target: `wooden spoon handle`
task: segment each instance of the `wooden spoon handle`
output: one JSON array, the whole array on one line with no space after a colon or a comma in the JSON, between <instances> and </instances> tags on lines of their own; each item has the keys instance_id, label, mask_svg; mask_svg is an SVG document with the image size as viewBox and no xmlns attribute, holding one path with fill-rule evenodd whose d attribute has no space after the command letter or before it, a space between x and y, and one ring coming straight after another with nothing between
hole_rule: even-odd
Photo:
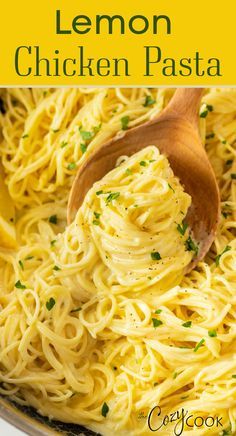
<instances>
[{"instance_id":1,"label":"wooden spoon handle","mask_svg":"<svg viewBox=\"0 0 236 436\"><path fill-rule=\"evenodd\" d=\"M195 128L198 128L199 114L199 106L204 90L201 88L178 88L175 93L173 97L167 107L166 106L165 114L172 114L175 116L182 117L186 119L193 124Z\"/></svg>"}]
</instances>

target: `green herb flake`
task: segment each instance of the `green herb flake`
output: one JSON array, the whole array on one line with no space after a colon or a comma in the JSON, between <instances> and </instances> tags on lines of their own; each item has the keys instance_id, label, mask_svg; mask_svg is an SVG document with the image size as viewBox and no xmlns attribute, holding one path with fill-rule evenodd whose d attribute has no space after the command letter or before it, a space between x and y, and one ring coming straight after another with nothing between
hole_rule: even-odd
<instances>
[{"instance_id":1,"label":"green herb flake","mask_svg":"<svg viewBox=\"0 0 236 436\"><path fill-rule=\"evenodd\" d=\"M53 267L54 272L55 271L59 271L62 269L56 265Z\"/></svg>"},{"instance_id":2,"label":"green herb flake","mask_svg":"<svg viewBox=\"0 0 236 436\"><path fill-rule=\"evenodd\" d=\"M178 375L178 373L176 372L174 372L173 377L173 379L176 379Z\"/></svg>"},{"instance_id":3,"label":"green herb flake","mask_svg":"<svg viewBox=\"0 0 236 436\"><path fill-rule=\"evenodd\" d=\"M147 166L147 162L145 161L141 161L139 162L140 166L146 167Z\"/></svg>"},{"instance_id":4,"label":"green herb flake","mask_svg":"<svg viewBox=\"0 0 236 436\"><path fill-rule=\"evenodd\" d=\"M73 163L69 163L67 167L68 170L74 170L76 167L76 163L72 162Z\"/></svg>"},{"instance_id":5,"label":"green herb flake","mask_svg":"<svg viewBox=\"0 0 236 436\"><path fill-rule=\"evenodd\" d=\"M213 329L208 331L208 336L211 337L217 337L217 333L216 330Z\"/></svg>"},{"instance_id":6,"label":"green herb flake","mask_svg":"<svg viewBox=\"0 0 236 436\"><path fill-rule=\"evenodd\" d=\"M128 167L125 171L126 176L127 175L131 175L132 173L132 172Z\"/></svg>"},{"instance_id":7,"label":"green herb flake","mask_svg":"<svg viewBox=\"0 0 236 436\"><path fill-rule=\"evenodd\" d=\"M236 173L231 173L231 178L232 180L236 180Z\"/></svg>"},{"instance_id":8,"label":"green herb flake","mask_svg":"<svg viewBox=\"0 0 236 436\"><path fill-rule=\"evenodd\" d=\"M161 260L162 258L159 252L152 252L151 255L152 260Z\"/></svg>"},{"instance_id":9,"label":"green herb flake","mask_svg":"<svg viewBox=\"0 0 236 436\"><path fill-rule=\"evenodd\" d=\"M109 407L105 401L102 407L101 412L102 416L106 418L107 415L109 411Z\"/></svg>"},{"instance_id":10,"label":"green herb flake","mask_svg":"<svg viewBox=\"0 0 236 436\"><path fill-rule=\"evenodd\" d=\"M229 212L222 211L222 215L225 219L226 218L232 214Z\"/></svg>"},{"instance_id":11,"label":"green herb flake","mask_svg":"<svg viewBox=\"0 0 236 436\"><path fill-rule=\"evenodd\" d=\"M80 133L81 136L84 141L87 141L92 139L93 135L93 133L91 132L82 130L81 126L79 129Z\"/></svg>"},{"instance_id":12,"label":"green herb flake","mask_svg":"<svg viewBox=\"0 0 236 436\"><path fill-rule=\"evenodd\" d=\"M110 193L107 197L106 200L106 204L108 204L112 202L112 201L117 199L120 195L120 192L112 192L114 193Z\"/></svg>"},{"instance_id":13,"label":"green herb flake","mask_svg":"<svg viewBox=\"0 0 236 436\"><path fill-rule=\"evenodd\" d=\"M87 145L83 143L80 144L80 149L83 155L87 150Z\"/></svg>"},{"instance_id":14,"label":"green herb flake","mask_svg":"<svg viewBox=\"0 0 236 436\"><path fill-rule=\"evenodd\" d=\"M103 194L103 190L100 190L96 192L97 197L98 196L102 194Z\"/></svg>"},{"instance_id":15,"label":"green herb flake","mask_svg":"<svg viewBox=\"0 0 236 436\"><path fill-rule=\"evenodd\" d=\"M82 309L83 308L79 307L70 311L72 312L70 313L75 313L81 311Z\"/></svg>"},{"instance_id":16,"label":"green herb flake","mask_svg":"<svg viewBox=\"0 0 236 436\"><path fill-rule=\"evenodd\" d=\"M18 262L21 269L24 270L24 265L22 261L23 260L19 260Z\"/></svg>"},{"instance_id":17,"label":"green herb flake","mask_svg":"<svg viewBox=\"0 0 236 436\"><path fill-rule=\"evenodd\" d=\"M96 226L100 225L100 221L98 220L94 220L92 221L93 225L98 225Z\"/></svg>"},{"instance_id":18,"label":"green herb flake","mask_svg":"<svg viewBox=\"0 0 236 436\"><path fill-rule=\"evenodd\" d=\"M169 190L170 188L173 192L174 194L175 192L175 191L172 186L168 183Z\"/></svg>"},{"instance_id":19,"label":"green herb flake","mask_svg":"<svg viewBox=\"0 0 236 436\"><path fill-rule=\"evenodd\" d=\"M159 309L155 311L155 314L159 314L163 311L160 309Z\"/></svg>"},{"instance_id":20,"label":"green herb flake","mask_svg":"<svg viewBox=\"0 0 236 436\"><path fill-rule=\"evenodd\" d=\"M125 116L121 118L121 122L122 130L126 130L128 129L128 125L130 120L130 117L129 116Z\"/></svg>"},{"instance_id":21,"label":"green herb flake","mask_svg":"<svg viewBox=\"0 0 236 436\"><path fill-rule=\"evenodd\" d=\"M22 290L26 289L26 286L22 284L20 280L19 280L15 283L15 287L18 289L22 289Z\"/></svg>"},{"instance_id":22,"label":"green herb flake","mask_svg":"<svg viewBox=\"0 0 236 436\"><path fill-rule=\"evenodd\" d=\"M58 215L53 215L49 217L49 222L53 224L57 224L58 221L57 216Z\"/></svg>"},{"instance_id":23,"label":"green herb flake","mask_svg":"<svg viewBox=\"0 0 236 436\"><path fill-rule=\"evenodd\" d=\"M223 430L222 436L233 436L232 431L232 429L231 424L230 426Z\"/></svg>"},{"instance_id":24,"label":"green herb flake","mask_svg":"<svg viewBox=\"0 0 236 436\"><path fill-rule=\"evenodd\" d=\"M31 260L35 257L33 256L28 256L24 259L27 260Z\"/></svg>"},{"instance_id":25,"label":"green herb flake","mask_svg":"<svg viewBox=\"0 0 236 436\"><path fill-rule=\"evenodd\" d=\"M221 140L222 144L226 144L227 142L227 140L222 140L222 142Z\"/></svg>"},{"instance_id":26,"label":"green herb flake","mask_svg":"<svg viewBox=\"0 0 236 436\"><path fill-rule=\"evenodd\" d=\"M60 129L52 129L52 130L54 133L58 133Z\"/></svg>"},{"instance_id":27,"label":"green herb flake","mask_svg":"<svg viewBox=\"0 0 236 436\"><path fill-rule=\"evenodd\" d=\"M186 328L190 328L192 325L192 321L188 321L182 324L182 326Z\"/></svg>"},{"instance_id":28,"label":"green herb flake","mask_svg":"<svg viewBox=\"0 0 236 436\"><path fill-rule=\"evenodd\" d=\"M50 243L50 244L52 247L56 244L57 240L52 240Z\"/></svg>"},{"instance_id":29,"label":"green herb flake","mask_svg":"<svg viewBox=\"0 0 236 436\"><path fill-rule=\"evenodd\" d=\"M94 215L96 219L99 219L101 215L101 213L94 212Z\"/></svg>"},{"instance_id":30,"label":"green herb flake","mask_svg":"<svg viewBox=\"0 0 236 436\"><path fill-rule=\"evenodd\" d=\"M146 102L142 105L145 107L151 106L152 105L156 103L156 99L155 101L152 97L153 96L147 95L145 101Z\"/></svg>"},{"instance_id":31,"label":"green herb flake","mask_svg":"<svg viewBox=\"0 0 236 436\"><path fill-rule=\"evenodd\" d=\"M212 105L207 104L207 110L210 112L212 112L214 108L213 107Z\"/></svg>"},{"instance_id":32,"label":"green herb flake","mask_svg":"<svg viewBox=\"0 0 236 436\"><path fill-rule=\"evenodd\" d=\"M55 299L51 297L46 303L46 307L48 311L51 311L54 306L56 303Z\"/></svg>"},{"instance_id":33,"label":"green herb flake","mask_svg":"<svg viewBox=\"0 0 236 436\"><path fill-rule=\"evenodd\" d=\"M179 232L183 237L187 229L188 225L186 222L182 222L182 225L178 224L177 227L178 232Z\"/></svg>"},{"instance_id":34,"label":"green herb flake","mask_svg":"<svg viewBox=\"0 0 236 436\"><path fill-rule=\"evenodd\" d=\"M160 320L155 318L152 318L153 327L156 328L163 324L164 323Z\"/></svg>"},{"instance_id":35,"label":"green herb flake","mask_svg":"<svg viewBox=\"0 0 236 436\"><path fill-rule=\"evenodd\" d=\"M201 339L200 341L195 347L193 351L196 352L200 349L199 348L203 346L205 342L205 339Z\"/></svg>"},{"instance_id":36,"label":"green herb flake","mask_svg":"<svg viewBox=\"0 0 236 436\"><path fill-rule=\"evenodd\" d=\"M206 109L200 113L200 118L206 118L208 114L208 110Z\"/></svg>"},{"instance_id":37,"label":"green herb flake","mask_svg":"<svg viewBox=\"0 0 236 436\"><path fill-rule=\"evenodd\" d=\"M64 141L61 143L61 148L63 148L67 146L68 144L68 142Z\"/></svg>"},{"instance_id":38,"label":"green herb flake","mask_svg":"<svg viewBox=\"0 0 236 436\"><path fill-rule=\"evenodd\" d=\"M100 123L100 124L96 126L93 128L94 134L98 133L101 129L102 125L102 123Z\"/></svg>"},{"instance_id":39,"label":"green herb flake","mask_svg":"<svg viewBox=\"0 0 236 436\"><path fill-rule=\"evenodd\" d=\"M185 246L187 251L194 251L195 255L199 254L198 253L198 247L194 242L191 237L190 235L187 240L185 242Z\"/></svg>"},{"instance_id":40,"label":"green herb flake","mask_svg":"<svg viewBox=\"0 0 236 436\"><path fill-rule=\"evenodd\" d=\"M228 246L228 244L220 254L216 256L215 260L216 266L219 266L220 259L223 254L231 250L231 246Z\"/></svg>"},{"instance_id":41,"label":"green herb flake","mask_svg":"<svg viewBox=\"0 0 236 436\"><path fill-rule=\"evenodd\" d=\"M213 133L209 133L211 134L206 135L206 139L211 139L215 137L215 134Z\"/></svg>"},{"instance_id":42,"label":"green herb flake","mask_svg":"<svg viewBox=\"0 0 236 436\"><path fill-rule=\"evenodd\" d=\"M28 138L29 136L29 134L24 134L22 137L22 139Z\"/></svg>"}]
</instances>

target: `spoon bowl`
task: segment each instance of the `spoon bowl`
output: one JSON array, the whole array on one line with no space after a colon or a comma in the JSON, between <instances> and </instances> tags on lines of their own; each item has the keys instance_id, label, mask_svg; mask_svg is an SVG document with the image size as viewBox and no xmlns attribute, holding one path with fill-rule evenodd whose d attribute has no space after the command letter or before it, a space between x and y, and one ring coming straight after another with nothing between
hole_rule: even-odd
<instances>
[{"instance_id":1,"label":"spoon bowl","mask_svg":"<svg viewBox=\"0 0 236 436\"><path fill-rule=\"evenodd\" d=\"M174 173L179 179L185 190L193 199L186 218L191 234L199 247L197 255L188 266L187 271L191 270L207 253L214 239L219 219L220 203L218 187L214 173L200 139L198 128L199 106L202 95L202 89L196 88L180 88L175 93L169 104L158 117L142 125L120 133L105 144L91 155L78 171L70 193L68 207L68 223L72 221L86 194L93 184L115 167L117 159L122 155L130 156L149 145L155 145L168 159Z\"/></svg>"}]
</instances>

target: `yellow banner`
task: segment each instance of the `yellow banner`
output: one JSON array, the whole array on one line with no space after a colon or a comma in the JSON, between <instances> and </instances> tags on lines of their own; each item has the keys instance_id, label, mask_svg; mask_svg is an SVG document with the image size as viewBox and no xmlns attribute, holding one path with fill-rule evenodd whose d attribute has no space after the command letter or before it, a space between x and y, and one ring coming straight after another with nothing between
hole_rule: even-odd
<instances>
[{"instance_id":1,"label":"yellow banner","mask_svg":"<svg viewBox=\"0 0 236 436\"><path fill-rule=\"evenodd\" d=\"M37 3L30 0L22 0L18 2L5 1L1 6L0 47L0 85L56 85L90 85L94 86L101 85L164 85L168 86L185 85L236 85L236 57L234 52L236 5L235 0L218 1L214 0L200 0L196 1L184 0L121 0L117 1L99 0L74 1L70 0L41 0Z\"/></svg>"}]
</instances>

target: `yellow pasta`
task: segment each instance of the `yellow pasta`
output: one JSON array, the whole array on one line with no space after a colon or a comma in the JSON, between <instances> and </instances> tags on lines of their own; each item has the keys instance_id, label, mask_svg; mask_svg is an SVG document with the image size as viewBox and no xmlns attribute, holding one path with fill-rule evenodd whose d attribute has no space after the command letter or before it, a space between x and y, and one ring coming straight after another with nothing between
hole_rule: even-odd
<instances>
[{"instance_id":1,"label":"yellow pasta","mask_svg":"<svg viewBox=\"0 0 236 436\"><path fill-rule=\"evenodd\" d=\"M215 242L207 256L190 274L185 274L186 267L198 249L184 220L192 200L172 172L167 160L152 144L130 158L120 157L117 167L91 188L71 225L66 226L66 207L70 188L77 170L91 152L123 128L132 127L156 116L169 101L174 91L165 89L16 89L2 90L1 95L6 113L0 115L2 134L0 154L5 173L5 180L16 209L17 251L0 249L0 393L23 405L33 405L39 413L61 421L82 424L104 435L148 435L168 416L184 409L191 416L192 427L184 420L182 435L196 435L236 434L236 254L235 222L236 206L236 89L207 89L202 102L199 120L201 135L220 187L222 214ZM176 420L161 427L157 434L173 435ZM153 414L150 420L150 410L161 407L161 418ZM213 417L213 426L206 426L208 417Z\"/></svg>"}]
</instances>

